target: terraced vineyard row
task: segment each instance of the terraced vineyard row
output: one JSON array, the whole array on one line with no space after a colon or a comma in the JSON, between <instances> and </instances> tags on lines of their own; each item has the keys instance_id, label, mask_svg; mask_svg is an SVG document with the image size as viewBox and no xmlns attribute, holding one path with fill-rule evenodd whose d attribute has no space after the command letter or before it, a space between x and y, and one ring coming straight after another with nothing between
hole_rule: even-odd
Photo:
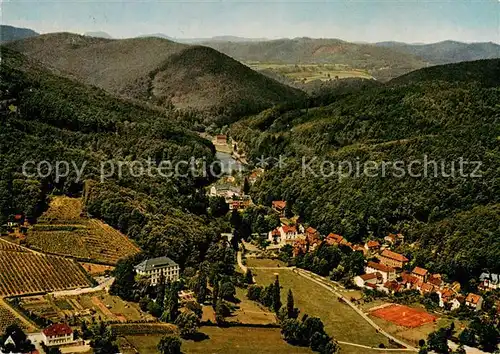
<instances>
[{"instance_id":1,"label":"terraced vineyard row","mask_svg":"<svg viewBox=\"0 0 500 354\"><path fill-rule=\"evenodd\" d=\"M67 197L56 197L52 201L48 210L42 216L34 227L29 230L27 240L29 246L45 252L91 260L114 264L120 259L139 252L139 248L134 245L126 236L101 221L84 217L81 200Z\"/></svg>"},{"instance_id":2,"label":"terraced vineyard row","mask_svg":"<svg viewBox=\"0 0 500 354\"><path fill-rule=\"evenodd\" d=\"M21 328L26 331L30 330L33 328L28 328L28 326L22 321L8 308L6 306L1 300L0 303L0 333L4 333L5 329L9 326L13 324L16 324Z\"/></svg>"},{"instance_id":3,"label":"terraced vineyard row","mask_svg":"<svg viewBox=\"0 0 500 354\"><path fill-rule=\"evenodd\" d=\"M0 239L0 251L9 251L22 252L26 252L27 250L20 246L14 243L10 242Z\"/></svg>"},{"instance_id":4,"label":"terraced vineyard row","mask_svg":"<svg viewBox=\"0 0 500 354\"><path fill-rule=\"evenodd\" d=\"M84 287L91 285L83 269L73 260L55 256L43 255L27 252L18 252L0 251L0 296L10 296L42 292L46 292Z\"/></svg>"}]
</instances>

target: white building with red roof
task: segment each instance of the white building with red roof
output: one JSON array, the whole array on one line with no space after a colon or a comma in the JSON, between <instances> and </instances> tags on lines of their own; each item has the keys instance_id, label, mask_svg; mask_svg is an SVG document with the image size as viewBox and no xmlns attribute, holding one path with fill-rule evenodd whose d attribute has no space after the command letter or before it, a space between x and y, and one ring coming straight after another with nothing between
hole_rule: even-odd
<instances>
[{"instance_id":1,"label":"white building with red roof","mask_svg":"<svg viewBox=\"0 0 500 354\"><path fill-rule=\"evenodd\" d=\"M285 243L288 241L293 241L299 238L304 238L302 234L299 233L297 226L293 225L283 225L268 233L268 239L270 242L279 243L277 244Z\"/></svg>"},{"instance_id":2,"label":"white building with red roof","mask_svg":"<svg viewBox=\"0 0 500 354\"><path fill-rule=\"evenodd\" d=\"M476 310L477 311L481 310L482 306L483 300L482 296L473 293L469 293L466 298L465 302L466 306L467 306Z\"/></svg>"},{"instance_id":3,"label":"white building with red roof","mask_svg":"<svg viewBox=\"0 0 500 354\"><path fill-rule=\"evenodd\" d=\"M384 265L383 264L370 261L368 263L365 268L365 272L368 274L373 273L379 273L381 274L383 279L383 283L397 279L396 278L396 271L394 268Z\"/></svg>"},{"instance_id":4,"label":"white building with red roof","mask_svg":"<svg viewBox=\"0 0 500 354\"><path fill-rule=\"evenodd\" d=\"M46 328L42 332L42 341L48 346L61 346L65 345L72 344L76 341L73 338L73 331L69 325L63 323L61 324L54 324Z\"/></svg>"}]
</instances>

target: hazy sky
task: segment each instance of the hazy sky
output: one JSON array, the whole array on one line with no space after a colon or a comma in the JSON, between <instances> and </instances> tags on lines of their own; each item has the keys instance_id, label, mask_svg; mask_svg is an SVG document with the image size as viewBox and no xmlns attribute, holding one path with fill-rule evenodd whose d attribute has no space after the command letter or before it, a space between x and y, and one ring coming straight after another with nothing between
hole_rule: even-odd
<instances>
[{"instance_id":1,"label":"hazy sky","mask_svg":"<svg viewBox=\"0 0 500 354\"><path fill-rule=\"evenodd\" d=\"M232 1L228 0L212 1L150 1L146 0L114 1L54 0L46 1L0 0L2 8L2 24L31 28L41 33L61 31L81 33L88 31L104 31L117 38L132 37L143 34L160 33L179 38L208 37L220 35L273 38L306 36L310 37L337 38L352 41L373 41L393 40L411 42L433 42L449 39L465 41L489 41L500 42L500 0L441 0L427 1L381 0L349 1L334 0L318 1Z\"/></svg>"}]
</instances>

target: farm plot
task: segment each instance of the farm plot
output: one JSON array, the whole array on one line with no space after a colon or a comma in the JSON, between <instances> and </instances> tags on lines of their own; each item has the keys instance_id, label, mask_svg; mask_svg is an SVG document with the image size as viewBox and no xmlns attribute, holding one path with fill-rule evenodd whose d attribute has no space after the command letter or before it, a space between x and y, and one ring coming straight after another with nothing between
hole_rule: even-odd
<instances>
[{"instance_id":1,"label":"farm plot","mask_svg":"<svg viewBox=\"0 0 500 354\"><path fill-rule=\"evenodd\" d=\"M141 311L138 304L126 302L118 297L110 295L103 291L93 293L71 296L59 297L55 298L49 295L32 297L23 297L21 301L21 305L25 310L30 311L40 316L51 320L57 322L67 317L77 318L81 320L91 321L93 317L98 317L105 321L121 322L134 321L141 321L150 322L155 321L155 318L148 314Z\"/></svg>"},{"instance_id":2,"label":"farm plot","mask_svg":"<svg viewBox=\"0 0 500 354\"><path fill-rule=\"evenodd\" d=\"M109 264L116 264L120 259L139 252L139 248L123 234L99 220L86 218L83 211L81 199L65 197L56 197L52 201L48 210L39 218L38 223L28 231L27 242L30 247L46 252L60 255L76 257L81 260L92 260Z\"/></svg>"},{"instance_id":3,"label":"farm plot","mask_svg":"<svg viewBox=\"0 0 500 354\"><path fill-rule=\"evenodd\" d=\"M0 250L0 296L10 296L70 289L82 287L87 287L91 285L84 271L77 263L72 260L54 256L45 255L29 252L18 252L4 251Z\"/></svg>"}]
</instances>

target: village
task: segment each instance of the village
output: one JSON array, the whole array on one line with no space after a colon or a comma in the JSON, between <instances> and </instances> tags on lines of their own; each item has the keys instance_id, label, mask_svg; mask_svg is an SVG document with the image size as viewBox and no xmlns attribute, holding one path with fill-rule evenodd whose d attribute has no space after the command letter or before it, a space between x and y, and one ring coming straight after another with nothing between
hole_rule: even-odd
<instances>
[{"instance_id":1,"label":"village","mask_svg":"<svg viewBox=\"0 0 500 354\"><path fill-rule=\"evenodd\" d=\"M255 208L263 209L274 226L266 232L254 232L238 241L235 265L246 283L238 285L225 301L231 309L221 319L215 305L217 289L213 285L206 288L214 299L200 299L191 283L198 275L187 275L175 261L165 256L143 259L133 264L134 282L156 290L166 284L184 284L176 292L181 313L191 313L193 308L200 312L199 323L210 334L214 325L245 326L279 329L279 319L276 313L247 298L245 291L255 284L265 285L267 281L279 280L298 295L297 300L309 313L322 319L344 346L369 349L381 348L402 349L416 351L420 340L446 323L459 323L466 329L468 312L457 315L459 309L482 314L485 294L497 292L500 286L499 275L485 272L477 279L477 292L465 291L458 281L446 282L444 277L415 264L410 256L397 251L407 245L404 234L394 233L353 244L342 236L333 232L325 235L293 215L286 200L272 200L269 206L255 205L249 190L265 172L261 167L242 173L228 173L206 189L207 196L223 202L224 217L242 215ZM0 271L7 265L7 259L15 259L8 276L0 275L0 293L2 297L0 318L20 325L39 353L48 353L49 348L57 348L63 353L92 353L91 338L82 334L86 324L105 324L117 332L121 350L126 353L144 352L142 348L150 348L143 337L147 333L154 333L154 340L159 340L160 336L177 331L174 325L160 321L154 310L158 300L151 300L147 295L139 301L127 301L109 292L114 281L113 272L118 261L138 253L140 249L124 235L97 220L89 219L82 210L81 202L74 198L56 197L47 212L33 225L22 215L15 215L3 228L0 243ZM331 268L324 274L319 274L297 262L328 246L346 258L361 261L361 269L354 270L343 264L342 277L335 277ZM40 267L46 267L48 275L43 283L40 279L41 269L24 280L22 270L27 256L39 261ZM335 316L352 321L354 326L369 333L365 339L354 340L345 327L333 320ZM68 228L87 231L84 237L78 236L73 240L83 246L77 249L60 242L47 241L60 233L66 237L66 244L73 233ZM220 234L222 247L231 247L237 231ZM398 296L409 292L421 294L409 303L398 303ZM65 265L60 275L50 276L50 264L60 264L64 259ZM218 134L213 145L227 146L228 137ZM308 299L307 291L314 288L321 297ZM496 316L500 315L500 301L495 302ZM14 344L12 335L7 337L4 345ZM427 306L427 299L436 306ZM336 306L329 307L333 300Z\"/></svg>"}]
</instances>

